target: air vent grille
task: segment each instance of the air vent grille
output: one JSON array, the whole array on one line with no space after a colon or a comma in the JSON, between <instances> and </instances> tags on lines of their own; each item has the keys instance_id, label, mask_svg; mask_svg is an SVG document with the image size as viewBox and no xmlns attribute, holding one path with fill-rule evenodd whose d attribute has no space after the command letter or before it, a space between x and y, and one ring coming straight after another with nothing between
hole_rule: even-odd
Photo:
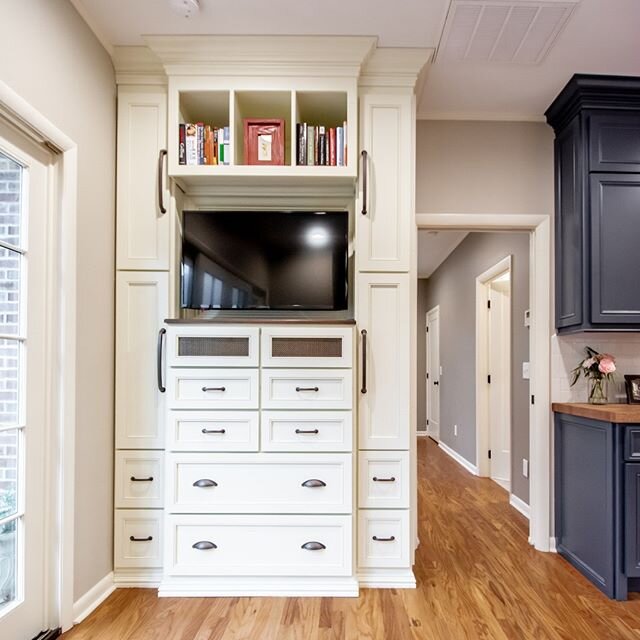
<instances>
[{"instance_id":1,"label":"air vent grille","mask_svg":"<svg viewBox=\"0 0 640 640\"><path fill-rule=\"evenodd\" d=\"M538 64L543 60L571 15L579 0L531 2L524 0L453 0L445 24L437 55L439 61L495 62L525 64Z\"/></svg>"}]
</instances>

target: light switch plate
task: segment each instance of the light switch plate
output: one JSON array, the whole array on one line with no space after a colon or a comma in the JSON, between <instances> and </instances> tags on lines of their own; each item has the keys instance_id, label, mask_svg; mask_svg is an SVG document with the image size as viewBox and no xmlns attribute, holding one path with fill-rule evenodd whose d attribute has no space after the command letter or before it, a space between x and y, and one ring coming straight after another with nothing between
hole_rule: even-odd
<instances>
[{"instance_id":1,"label":"light switch plate","mask_svg":"<svg viewBox=\"0 0 640 640\"><path fill-rule=\"evenodd\" d=\"M529 476L529 464L528 460L523 458L522 461L522 475L526 478L530 477Z\"/></svg>"},{"instance_id":2,"label":"light switch plate","mask_svg":"<svg viewBox=\"0 0 640 640\"><path fill-rule=\"evenodd\" d=\"M526 380L530 380L530 363L528 362L523 362L522 365L522 378Z\"/></svg>"}]
</instances>

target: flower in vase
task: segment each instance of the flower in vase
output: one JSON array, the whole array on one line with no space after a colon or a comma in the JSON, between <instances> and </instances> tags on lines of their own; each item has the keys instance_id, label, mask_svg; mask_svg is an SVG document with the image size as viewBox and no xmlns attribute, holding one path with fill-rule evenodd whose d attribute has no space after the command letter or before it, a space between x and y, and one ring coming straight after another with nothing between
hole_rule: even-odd
<instances>
[{"instance_id":1,"label":"flower in vase","mask_svg":"<svg viewBox=\"0 0 640 640\"><path fill-rule=\"evenodd\" d=\"M600 372L606 375L609 375L615 372L616 370L615 362L612 356L605 354L600 360L598 364L598 368Z\"/></svg>"}]
</instances>

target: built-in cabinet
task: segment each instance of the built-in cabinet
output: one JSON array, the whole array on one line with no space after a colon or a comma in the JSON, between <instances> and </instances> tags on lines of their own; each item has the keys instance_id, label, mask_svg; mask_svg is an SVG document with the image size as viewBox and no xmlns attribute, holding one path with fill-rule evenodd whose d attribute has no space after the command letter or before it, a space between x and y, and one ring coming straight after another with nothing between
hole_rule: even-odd
<instances>
[{"instance_id":1,"label":"built-in cabinet","mask_svg":"<svg viewBox=\"0 0 640 640\"><path fill-rule=\"evenodd\" d=\"M546 112L547 120L555 129L556 201L556 323L559 333L582 331L638 331L640 327L640 290L634 277L640 268L640 255L637 250L640 219L640 78L575 75Z\"/></svg>"}]
</instances>

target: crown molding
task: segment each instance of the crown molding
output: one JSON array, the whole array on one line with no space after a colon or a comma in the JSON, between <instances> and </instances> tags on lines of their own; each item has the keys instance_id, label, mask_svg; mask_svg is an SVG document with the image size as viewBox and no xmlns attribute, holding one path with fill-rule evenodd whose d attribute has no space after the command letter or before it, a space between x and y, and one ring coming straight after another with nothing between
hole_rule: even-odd
<instances>
[{"instance_id":1,"label":"crown molding","mask_svg":"<svg viewBox=\"0 0 640 640\"><path fill-rule=\"evenodd\" d=\"M116 73L116 84L167 84L167 79L163 65L150 49L145 46L115 46L113 50L112 59Z\"/></svg>"},{"instance_id":2,"label":"crown molding","mask_svg":"<svg viewBox=\"0 0 640 640\"><path fill-rule=\"evenodd\" d=\"M424 78L424 73L426 66L432 59L435 49L431 48L376 48L363 66L359 79L359 87L371 87L408 88L413 91L421 78Z\"/></svg>"},{"instance_id":3,"label":"crown molding","mask_svg":"<svg viewBox=\"0 0 640 640\"><path fill-rule=\"evenodd\" d=\"M462 112L452 111L436 111L422 110L418 109L417 120L432 121L473 121L477 122L481 121L488 122L521 122L546 123L544 116L530 113L491 112L477 111L479 112L467 111Z\"/></svg>"}]
</instances>

